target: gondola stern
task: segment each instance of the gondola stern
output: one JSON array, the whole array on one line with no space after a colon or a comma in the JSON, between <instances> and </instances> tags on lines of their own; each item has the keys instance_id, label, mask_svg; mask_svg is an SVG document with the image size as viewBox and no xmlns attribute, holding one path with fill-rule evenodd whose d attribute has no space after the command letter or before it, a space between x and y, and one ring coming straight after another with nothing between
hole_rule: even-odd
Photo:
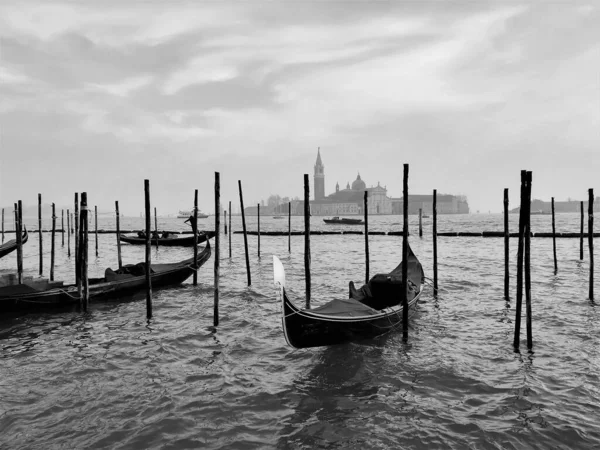
<instances>
[{"instance_id":1,"label":"gondola stern","mask_svg":"<svg viewBox=\"0 0 600 450\"><path fill-rule=\"evenodd\" d=\"M274 279L274 283L276 286L279 285L280 292L283 294L283 289L285 286L285 271L283 265L277 256L273 255L273 263Z\"/></svg>"}]
</instances>

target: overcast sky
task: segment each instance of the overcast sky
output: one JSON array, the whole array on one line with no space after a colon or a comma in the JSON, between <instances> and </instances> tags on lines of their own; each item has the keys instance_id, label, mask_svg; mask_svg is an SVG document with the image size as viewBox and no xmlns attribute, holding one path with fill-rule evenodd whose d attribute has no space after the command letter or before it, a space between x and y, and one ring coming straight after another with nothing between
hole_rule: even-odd
<instances>
[{"instance_id":1,"label":"overcast sky","mask_svg":"<svg viewBox=\"0 0 600 450\"><path fill-rule=\"evenodd\" d=\"M0 3L0 205L7 206L20 199L27 205L36 205L38 191L47 203L71 205L74 191L88 191L89 203L109 211L118 199L125 214L137 215L143 208L143 179L150 178L152 203L162 215L193 206L193 189L200 190L200 209L214 212L214 171L220 171L222 201L240 204L236 181L241 178L246 206L274 194L303 197L303 173L312 174L318 146L325 166L326 194L354 179L359 171L368 186L382 183L393 198L402 196L402 163L410 163L409 193L422 194L437 192L467 195L472 211L501 211L504 187L511 189L511 206L517 206L520 169L533 170L533 197L547 200L586 199L588 187L600 192L600 8L596 2L540 1L536 3L420 1L409 2L343 1L246 2L206 1L54 1L6 0Z\"/></svg>"}]
</instances>

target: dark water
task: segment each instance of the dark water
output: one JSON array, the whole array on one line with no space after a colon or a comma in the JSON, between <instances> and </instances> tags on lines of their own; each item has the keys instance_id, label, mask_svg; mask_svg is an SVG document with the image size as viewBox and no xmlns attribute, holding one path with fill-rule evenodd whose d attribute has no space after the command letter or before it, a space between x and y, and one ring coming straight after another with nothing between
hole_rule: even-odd
<instances>
[{"instance_id":1,"label":"dark water","mask_svg":"<svg viewBox=\"0 0 600 450\"><path fill-rule=\"evenodd\" d=\"M588 296L589 259L586 241L584 262L579 261L579 240L558 239L559 272L553 274L552 239L532 240L533 352L528 352L523 338L521 354L513 350L514 302L503 301L503 239L440 237L438 241L440 294L436 301L427 285L419 311L411 320L408 344L398 332L367 342L310 350L293 350L286 345L281 329L280 308L272 282L271 254L278 255L286 268L288 288L297 303L304 303L303 236L293 237L291 255L287 250L287 237L262 237L261 258L257 256L257 237L249 237L252 286L247 288L242 235L233 235L233 257L229 260L227 241L222 238L220 325L213 329L213 258L201 269L197 288L189 281L177 288L154 292L154 318L148 323L145 318L145 301L94 305L89 313L32 314L0 318L0 448L15 449L81 448L280 448L284 449L443 448L598 448L600 444L600 313ZM347 294L348 280L364 280L364 236L311 236L314 304ZM384 272L396 265L401 255L401 237L370 236L371 273ZM502 215L441 216L438 231L502 230ZM116 265L115 235L99 235L99 258L94 257L94 236L90 238L90 276L102 274L105 267ZM427 276L432 277L431 219L425 221L425 238L411 237L411 244L424 266ZM30 276L38 273L38 237L32 234L25 248L25 266ZM58 238L56 278L72 281L73 266ZM400 230L400 216L370 217L372 230ZM153 249L155 261L174 261L189 255L191 249ZM557 215L557 231L579 231L579 215ZM123 246L125 263L143 260L144 247ZM533 216L534 231L550 231L550 216ZM261 219L262 229L286 229L288 220ZM162 219L158 228L185 229L181 219ZM516 240L511 239L512 298L515 290ZM0 259L0 272L13 271L15 255ZM44 235L45 275L49 274L49 234ZM141 219L126 219L121 227L141 227ZM335 229L312 217L313 229ZM293 217L293 228L302 229L302 217ZM99 227L114 228L112 219L105 218ZM247 228L256 230L256 218L250 217ZM234 217L234 230L241 230L241 218ZM211 228L211 218L202 220L201 227ZM416 234L416 218L411 216L411 230ZM513 215L510 226L515 230L517 217Z\"/></svg>"}]
</instances>

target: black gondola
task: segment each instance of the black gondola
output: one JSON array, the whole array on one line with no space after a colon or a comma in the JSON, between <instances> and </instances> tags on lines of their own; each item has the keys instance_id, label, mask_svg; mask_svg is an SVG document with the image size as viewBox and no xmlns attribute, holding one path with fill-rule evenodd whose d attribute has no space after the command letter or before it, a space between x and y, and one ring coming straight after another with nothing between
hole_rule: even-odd
<instances>
[{"instance_id":1,"label":"black gondola","mask_svg":"<svg viewBox=\"0 0 600 450\"><path fill-rule=\"evenodd\" d=\"M342 218L336 216L330 219L323 219L326 224L352 225L360 225L364 224L364 221L360 219Z\"/></svg>"},{"instance_id":2,"label":"black gondola","mask_svg":"<svg viewBox=\"0 0 600 450\"><path fill-rule=\"evenodd\" d=\"M12 239L1 245L0 246L0 258L10 253L15 250L16 250L17 246L17 239ZM22 244L26 243L28 239L28 234L26 228L23 232L22 239Z\"/></svg>"},{"instance_id":3,"label":"black gondola","mask_svg":"<svg viewBox=\"0 0 600 450\"><path fill-rule=\"evenodd\" d=\"M181 237L177 237L180 235L174 234L168 234L165 238L165 232L157 239L154 235L151 239L151 244L156 245L158 239L158 246L170 246L189 247L193 247L194 243L194 238L193 234L189 236ZM121 235L119 239L123 242L135 245L145 245L146 241L146 237L136 236L125 236ZM198 234L198 244L202 243L215 236L215 231L203 231Z\"/></svg>"},{"instance_id":4,"label":"black gondola","mask_svg":"<svg viewBox=\"0 0 600 450\"><path fill-rule=\"evenodd\" d=\"M65 285L61 282L51 282L46 279L27 280L22 284L13 284L6 286L0 286L0 312L56 308L80 304L80 298L77 285ZM145 262L132 265L126 265L117 271L107 268L103 278L89 278L89 300L112 300L119 299L128 300L141 293L145 293L146 285ZM210 258L211 250L209 240L204 249L198 254L194 265L194 257L179 262L160 264L151 264L151 283L153 289L180 284L188 278Z\"/></svg>"},{"instance_id":5,"label":"black gondola","mask_svg":"<svg viewBox=\"0 0 600 450\"><path fill-rule=\"evenodd\" d=\"M350 282L350 298L342 300L333 300L322 306L312 309L301 309L294 306L287 296L285 288L285 274L283 266L278 258L273 256L275 284L279 285L283 309L283 329L286 340L291 347L300 348L335 345L379 336L402 327L401 279L402 263L388 274L376 275L365 285L358 289ZM422 266L409 246L408 269L408 298L409 316L413 314L421 294L424 277Z\"/></svg>"}]
</instances>

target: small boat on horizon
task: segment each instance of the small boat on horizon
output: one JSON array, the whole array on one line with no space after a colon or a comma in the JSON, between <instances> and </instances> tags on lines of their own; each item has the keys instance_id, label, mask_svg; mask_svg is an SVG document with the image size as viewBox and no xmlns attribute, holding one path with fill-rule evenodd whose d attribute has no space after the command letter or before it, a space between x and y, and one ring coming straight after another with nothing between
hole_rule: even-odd
<instances>
[{"instance_id":1,"label":"small boat on horizon","mask_svg":"<svg viewBox=\"0 0 600 450\"><path fill-rule=\"evenodd\" d=\"M363 220L362 219L358 219L342 218L336 216L330 219L323 219L326 224L332 224L351 225L359 225L364 224Z\"/></svg>"},{"instance_id":2,"label":"small boat on horizon","mask_svg":"<svg viewBox=\"0 0 600 450\"><path fill-rule=\"evenodd\" d=\"M281 215L276 215L278 216L273 216L273 219L284 219L285 217Z\"/></svg>"},{"instance_id":3,"label":"small boat on horizon","mask_svg":"<svg viewBox=\"0 0 600 450\"><path fill-rule=\"evenodd\" d=\"M189 217L194 215L193 209L192 211L184 210L180 210L177 215L177 218L182 218L189 219ZM198 211L198 218L206 218L210 217L206 214L200 211Z\"/></svg>"}]
</instances>

